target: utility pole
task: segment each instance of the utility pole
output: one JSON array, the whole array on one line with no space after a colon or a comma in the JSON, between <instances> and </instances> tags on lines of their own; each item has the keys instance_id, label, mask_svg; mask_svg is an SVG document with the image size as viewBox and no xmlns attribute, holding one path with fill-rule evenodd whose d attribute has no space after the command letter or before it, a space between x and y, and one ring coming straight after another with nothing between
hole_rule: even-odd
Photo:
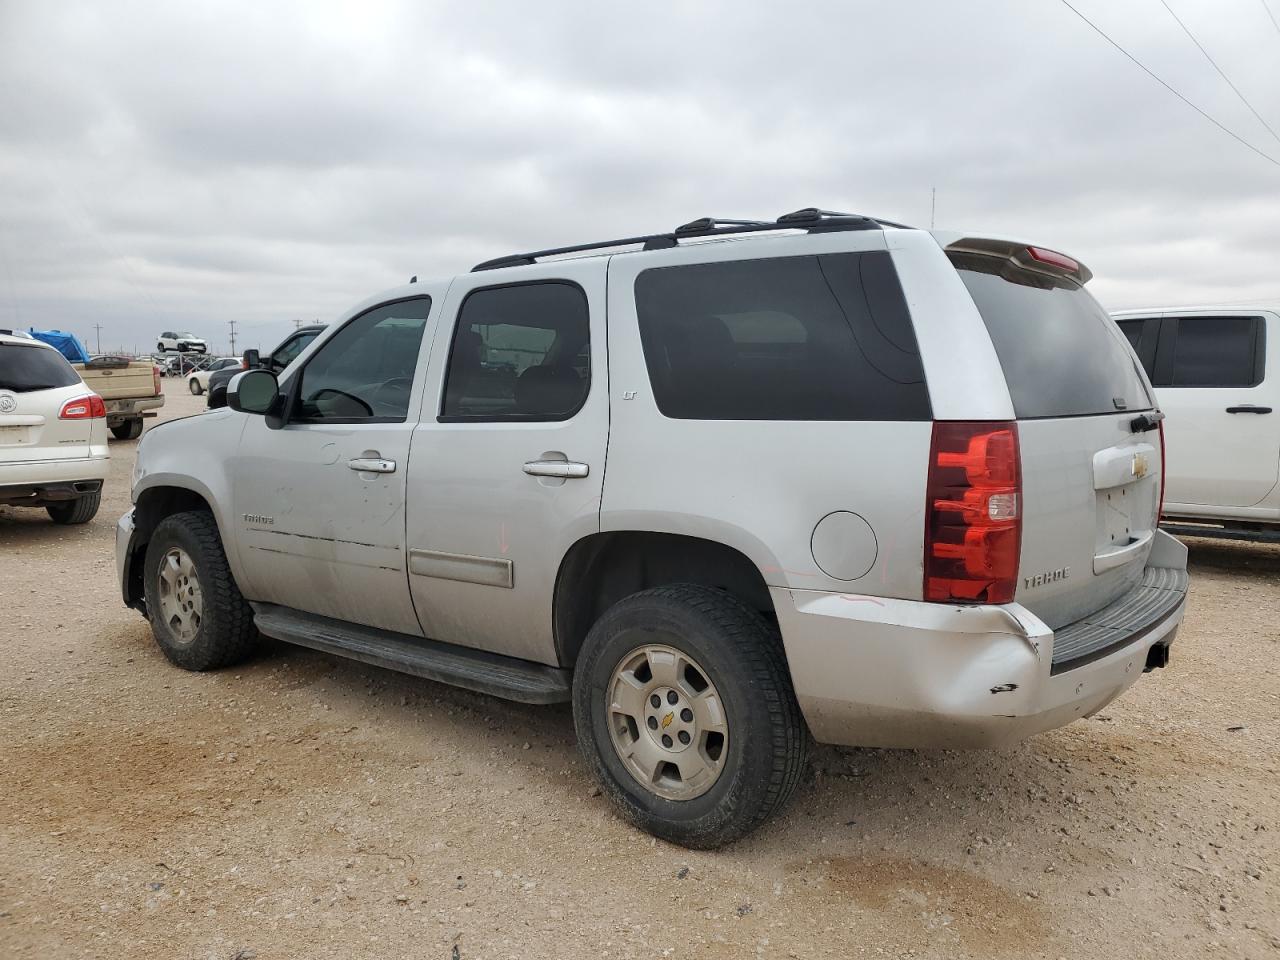
<instances>
[{"instance_id":1,"label":"utility pole","mask_svg":"<svg viewBox=\"0 0 1280 960\"><path fill-rule=\"evenodd\" d=\"M96 345L97 347L96 352L101 354L101 333L102 325L99 323L95 323L94 326L96 334Z\"/></svg>"},{"instance_id":2,"label":"utility pole","mask_svg":"<svg viewBox=\"0 0 1280 960\"><path fill-rule=\"evenodd\" d=\"M236 320L229 320L230 330L230 353L232 356L236 356L235 343L236 339L235 328Z\"/></svg>"},{"instance_id":3,"label":"utility pole","mask_svg":"<svg viewBox=\"0 0 1280 960\"><path fill-rule=\"evenodd\" d=\"M300 328L302 322L300 318L295 318L294 322L295 324L295 330Z\"/></svg>"},{"instance_id":4,"label":"utility pole","mask_svg":"<svg viewBox=\"0 0 1280 960\"><path fill-rule=\"evenodd\" d=\"M930 229L934 229L935 225L936 203L936 186L931 189L931 206Z\"/></svg>"}]
</instances>

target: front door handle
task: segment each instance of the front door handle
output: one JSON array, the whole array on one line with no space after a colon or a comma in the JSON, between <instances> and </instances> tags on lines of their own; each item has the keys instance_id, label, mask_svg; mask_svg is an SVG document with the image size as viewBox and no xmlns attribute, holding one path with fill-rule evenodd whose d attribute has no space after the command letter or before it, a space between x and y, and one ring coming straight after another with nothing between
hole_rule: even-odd
<instances>
[{"instance_id":1,"label":"front door handle","mask_svg":"<svg viewBox=\"0 0 1280 960\"><path fill-rule=\"evenodd\" d=\"M360 472L383 473L394 473L398 464L393 460L374 458L354 458L347 461L348 468Z\"/></svg>"},{"instance_id":2,"label":"front door handle","mask_svg":"<svg viewBox=\"0 0 1280 960\"><path fill-rule=\"evenodd\" d=\"M525 473L534 476L561 478L586 478L589 474L589 468L588 464L577 462L557 460L534 460L524 463L523 468Z\"/></svg>"},{"instance_id":3,"label":"front door handle","mask_svg":"<svg viewBox=\"0 0 1280 960\"><path fill-rule=\"evenodd\" d=\"M1273 408L1268 406L1246 405L1231 406L1226 408L1226 412L1230 414L1248 413L1255 414L1270 414Z\"/></svg>"}]
</instances>

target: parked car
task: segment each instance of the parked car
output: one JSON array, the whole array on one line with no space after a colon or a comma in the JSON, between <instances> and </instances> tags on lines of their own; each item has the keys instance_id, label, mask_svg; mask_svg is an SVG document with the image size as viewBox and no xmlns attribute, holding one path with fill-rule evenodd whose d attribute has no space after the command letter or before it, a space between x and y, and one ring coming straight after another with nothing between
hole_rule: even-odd
<instances>
[{"instance_id":1,"label":"parked car","mask_svg":"<svg viewBox=\"0 0 1280 960\"><path fill-rule=\"evenodd\" d=\"M200 395L207 390L210 378L212 373L219 370L227 370L237 372L244 368L242 359L234 358L219 358L213 360L207 365L188 374L187 379L190 391L194 395Z\"/></svg>"},{"instance_id":2,"label":"parked car","mask_svg":"<svg viewBox=\"0 0 1280 960\"><path fill-rule=\"evenodd\" d=\"M1002 746L1100 711L1148 669L1164 666L1186 602L1186 548L1156 527L1163 455L1153 394L1118 328L1083 286L1092 274L1074 258L1021 241L911 229L867 217L802 210L773 222L696 221L671 233L501 257L453 279L406 285L366 300L279 373L253 368L232 378L226 411L162 424L142 439L131 510L117 527L117 563L124 601L147 614L160 649L179 667L205 671L249 656L259 634L524 702L569 701L590 772L626 818L663 838L692 847L715 847L751 831L780 808L804 772L807 741L885 747Z\"/></svg>"},{"instance_id":3,"label":"parked car","mask_svg":"<svg viewBox=\"0 0 1280 960\"><path fill-rule=\"evenodd\" d=\"M1263 306L1226 306L1186 309L1151 308L1113 313L1154 385L1161 408L1168 415L1163 427L1169 455L1168 479L1162 514L1177 532L1245 539L1280 540L1280 387L1280 309Z\"/></svg>"},{"instance_id":4,"label":"parked car","mask_svg":"<svg viewBox=\"0 0 1280 960\"><path fill-rule=\"evenodd\" d=\"M98 510L109 459L105 408L102 398L90 391L70 363L54 348L26 336L0 331L0 505L43 508L56 524L84 524L93 518Z\"/></svg>"},{"instance_id":5,"label":"parked car","mask_svg":"<svg viewBox=\"0 0 1280 960\"><path fill-rule=\"evenodd\" d=\"M267 369L277 373L283 371L325 328L325 324L301 325L280 343L267 357L261 358L257 350L246 351L240 366L245 369L258 368ZM226 386L239 370L230 368L214 372L210 377L207 386L208 394L207 409L216 409L226 406Z\"/></svg>"},{"instance_id":6,"label":"parked car","mask_svg":"<svg viewBox=\"0 0 1280 960\"><path fill-rule=\"evenodd\" d=\"M74 365L78 375L104 400L108 427L117 439L136 439L143 431L145 418L154 418L165 401L163 394L159 367L149 360L135 360L128 356L93 356L87 363Z\"/></svg>"},{"instance_id":7,"label":"parked car","mask_svg":"<svg viewBox=\"0 0 1280 960\"><path fill-rule=\"evenodd\" d=\"M187 332L164 331L160 336L157 343L157 352L163 353L169 351L206 353L208 348L205 340Z\"/></svg>"}]
</instances>

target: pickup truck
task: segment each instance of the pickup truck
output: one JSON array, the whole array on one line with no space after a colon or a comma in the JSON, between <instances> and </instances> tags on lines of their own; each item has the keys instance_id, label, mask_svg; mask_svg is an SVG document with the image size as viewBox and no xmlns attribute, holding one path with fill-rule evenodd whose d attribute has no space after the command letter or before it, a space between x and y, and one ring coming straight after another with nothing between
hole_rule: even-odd
<instances>
[{"instance_id":1,"label":"pickup truck","mask_svg":"<svg viewBox=\"0 0 1280 960\"><path fill-rule=\"evenodd\" d=\"M1258 541L1280 542L1280 309L1255 305L1194 308L1151 308L1112 313L1149 376L1166 419L1163 424L1167 453L1167 482L1162 511L1165 528L1175 533Z\"/></svg>"},{"instance_id":2,"label":"pickup truck","mask_svg":"<svg viewBox=\"0 0 1280 960\"><path fill-rule=\"evenodd\" d=\"M72 364L87 386L102 398L105 404L108 427L117 439L137 439L143 431L144 418L153 417L164 404L159 368L150 361L133 359L126 357L100 356L92 358L85 364Z\"/></svg>"}]
</instances>

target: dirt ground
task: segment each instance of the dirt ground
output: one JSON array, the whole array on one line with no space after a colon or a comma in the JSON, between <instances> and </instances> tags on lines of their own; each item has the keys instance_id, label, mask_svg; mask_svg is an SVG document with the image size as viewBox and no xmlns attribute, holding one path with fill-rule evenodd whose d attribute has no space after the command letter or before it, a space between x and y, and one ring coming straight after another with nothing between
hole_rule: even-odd
<instances>
[{"instance_id":1,"label":"dirt ground","mask_svg":"<svg viewBox=\"0 0 1280 960\"><path fill-rule=\"evenodd\" d=\"M0 507L0 636L7 661L0 671L0 957L19 958L270 958L977 957L1273 957L1280 954L1280 799L1278 795L1280 548L1193 541L1192 603L1169 669L1149 675L1101 715L1001 752L947 753L818 750L810 779L780 819L727 851L696 854L650 839L620 822L589 783L577 755L568 709L516 705L299 649L274 646L240 669L205 675L183 673L162 659L141 616L122 607L114 577L113 528L125 509L136 442L113 442L112 475L99 517L81 529L53 526L42 513ZM171 381L166 417L194 414L204 406Z\"/></svg>"}]
</instances>

